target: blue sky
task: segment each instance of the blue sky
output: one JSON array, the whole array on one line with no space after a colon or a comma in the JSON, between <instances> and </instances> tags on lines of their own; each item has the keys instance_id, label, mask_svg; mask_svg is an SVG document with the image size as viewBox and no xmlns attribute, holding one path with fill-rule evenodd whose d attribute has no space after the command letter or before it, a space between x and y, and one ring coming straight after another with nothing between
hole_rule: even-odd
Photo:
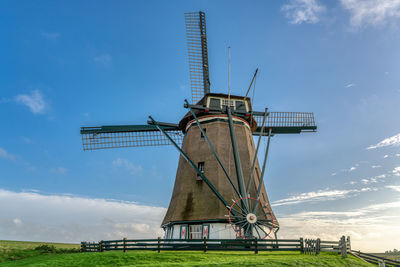
<instances>
[{"instance_id":1,"label":"blue sky","mask_svg":"<svg viewBox=\"0 0 400 267\"><path fill-rule=\"evenodd\" d=\"M272 111L313 111L319 128L317 133L273 137L265 180L268 194L281 225L281 237L314 236L338 239L342 234L351 235L357 248L371 251L393 249L400 238L399 214L400 200L400 108L400 28L400 0L365 1L357 0L323 1L319 0L290 0L286 1L103 1L35 1L3 2L0 11L0 33L3 37L0 46L0 200L0 230L1 239L75 241L86 239L97 240L122 236L147 237L155 236L171 195L179 155L173 147L135 148L82 152L79 127L113 124L146 124L148 114L161 121L176 122L184 115L183 100L190 97L190 87L185 30L183 12L206 11L211 87L212 92L228 92L228 46L231 46L231 81L233 94L244 94L255 69L259 68L253 107L259 111L267 107ZM97 223L90 231L80 224L81 219Z\"/></svg>"}]
</instances>

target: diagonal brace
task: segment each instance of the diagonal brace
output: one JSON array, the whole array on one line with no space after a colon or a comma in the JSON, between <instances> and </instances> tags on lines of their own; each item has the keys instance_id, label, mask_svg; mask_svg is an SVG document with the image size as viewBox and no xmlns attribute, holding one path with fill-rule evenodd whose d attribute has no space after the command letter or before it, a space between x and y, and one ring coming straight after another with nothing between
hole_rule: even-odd
<instances>
[{"instance_id":1,"label":"diagonal brace","mask_svg":"<svg viewBox=\"0 0 400 267\"><path fill-rule=\"evenodd\" d=\"M252 166L250 172L250 178L247 185L247 192L250 192L250 189L252 185L254 173L255 165L256 165L257 157L261 141L261 139L265 126L265 121L268 114L268 108L266 108L265 111L263 118L262 125L262 127L260 131L256 149L255 154L253 160Z\"/></svg>"},{"instance_id":2,"label":"diagonal brace","mask_svg":"<svg viewBox=\"0 0 400 267\"><path fill-rule=\"evenodd\" d=\"M240 194L245 197L247 196L245 184L244 183L243 174L238 147L236 140L235 130L234 127L232 118L232 114L229 105L227 108L229 126L230 132L233 151L236 171L238 183ZM244 206L246 210L249 210L248 204L247 202L242 200L241 203L242 201L243 208Z\"/></svg>"},{"instance_id":3,"label":"diagonal brace","mask_svg":"<svg viewBox=\"0 0 400 267\"><path fill-rule=\"evenodd\" d=\"M169 140L178 150L182 156L197 173L213 192L224 205L227 209L230 209L229 203L227 202L219 192L208 179L197 167L194 163L187 155L176 143L169 135L165 130L161 128L155 120L150 116L149 117L149 118L153 124L157 127L157 129L163 133Z\"/></svg>"},{"instance_id":4,"label":"diagonal brace","mask_svg":"<svg viewBox=\"0 0 400 267\"><path fill-rule=\"evenodd\" d=\"M198 120L197 116L196 116L187 100L185 98L185 103L186 103L185 107L188 107L189 110L196 122L196 123L204 137L208 144L210 148L213 153L219 164L223 170L227 178L231 184L233 188L239 197L240 198L242 198L242 196L239 192L236 186L233 182L225 167L221 161L219 157L211 143L206 134L206 133Z\"/></svg>"},{"instance_id":5,"label":"diagonal brace","mask_svg":"<svg viewBox=\"0 0 400 267\"><path fill-rule=\"evenodd\" d=\"M266 164L268 156L269 149L271 136L272 132L272 128L269 128L269 132L268 136L267 147L265 153L261 175L261 176L258 187L257 192L256 199L259 199L260 194L262 186L263 186L263 182L265 171ZM259 203L257 203L254 208L254 213L257 208L258 204Z\"/></svg>"}]
</instances>

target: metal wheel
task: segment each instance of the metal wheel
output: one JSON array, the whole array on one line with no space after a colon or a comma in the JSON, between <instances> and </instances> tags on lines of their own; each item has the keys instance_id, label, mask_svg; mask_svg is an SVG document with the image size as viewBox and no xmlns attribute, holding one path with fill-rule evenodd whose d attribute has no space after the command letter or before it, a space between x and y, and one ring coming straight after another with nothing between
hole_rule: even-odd
<instances>
[{"instance_id":1,"label":"metal wheel","mask_svg":"<svg viewBox=\"0 0 400 267\"><path fill-rule=\"evenodd\" d=\"M271 233L274 226L272 220L267 218L267 216L272 214L272 213L268 206L257 199L249 197L237 199L230 207L229 214L229 221L233 229L236 233L238 237L245 239L251 239L255 237L259 239L264 239L268 237ZM248 205L241 205L241 203L245 203Z\"/></svg>"}]
</instances>

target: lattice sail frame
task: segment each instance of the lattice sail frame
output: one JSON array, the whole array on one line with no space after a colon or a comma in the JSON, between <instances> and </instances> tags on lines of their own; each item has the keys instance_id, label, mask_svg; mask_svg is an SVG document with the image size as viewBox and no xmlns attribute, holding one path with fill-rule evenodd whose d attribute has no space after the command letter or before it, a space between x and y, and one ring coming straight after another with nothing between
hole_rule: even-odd
<instances>
[{"instance_id":1,"label":"lattice sail frame","mask_svg":"<svg viewBox=\"0 0 400 267\"><path fill-rule=\"evenodd\" d=\"M185 13L185 18L187 38L189 62L190 80L191 84L192 102L194 104L198 102L204 95L210 92L209 66L208 61L208 53L206 31L205 12L192 12L190 13Z\"/></svg>"},{"instance_id":2,"label":"lattice sail frame","mask_svg":"<svg viewBox=\"0 0 400 267\"><path fill-rule=\"evenodd\" d=\"M265 129L271 128L273 134L297 133L304 132L316 132L316 126L313 112L270 112L266 118L265 123ZM253 115L254 119L257 123L257 130L252 134L254 135L258 134L262 125L263 116L259 115Z\"/></svg>"},{"instance_id":3,"label":"lattice sail frame","mask_svg":"<svg viewBox=\"0 0 400 267\"><path fill-rule=\"evenodd\" d=\"M81 130L82 140L83 146L83 150L94 150L114 148L131 147L158 146L166 145L170 145L171 143L160 131L156 130L149 130L127 131L116 131L112 132L102 131L100 127L82 127ZM183 135L182 131L178 130L166 130L173 138L176 143L181 144L183 139Z\"/></svg>"}]
</instances>

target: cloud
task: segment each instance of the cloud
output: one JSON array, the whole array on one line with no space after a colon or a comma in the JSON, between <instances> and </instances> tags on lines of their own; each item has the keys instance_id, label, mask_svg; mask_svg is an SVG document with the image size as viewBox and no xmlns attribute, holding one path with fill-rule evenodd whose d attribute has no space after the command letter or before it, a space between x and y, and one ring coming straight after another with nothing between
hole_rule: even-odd
<instances>
[{"instance_id":1,"label":"cloud","mask_svg":"<svg viewBox=\"0 0 400 267\"><path fill-rule=\"evenodd\" d=\"M128 238L155 238L164 232L159 227L167 208L142 205L130 202L122 202L97 198L90 198L61 195L45 195L33 192L15 192L0 189L0 211L2 215L0 219L0 236L7 240L22 240L64 242L77 242L88 240L93 241Z\"/></svg>"},{"instance_id":2,"label":"cloud","mask_svg":"<svg viewBox=\"0 0 400 267\"><path fill-rule=\"evenodd\" d=\"M320 201L334 200L347 197L362 192L372 191L376 189L366 188L347 190L321 190L317 191L297 194L289 198L279 200L272 202L272 206L278 206L298 204L303 202Z\"/></svg>"},{"instance_id":3,"label":"cloud","mask_svg":"<svg viewBox=\"0 0 400 267\"><path fill-rule=\"evenodd\" d=\"M22 104L28 107L33 114L43 114L48 106L49 105L45 102L43 94L38 90L34 90L29 93L31 94L21 94L16 96L15 98L17 102L18 103Z\"/></svg>"},{"instance_id":4,"label":"cloud","mask_svg":"<svg viewBox=\"0 0 400 267\"><path fill-rule=\"evenodd\" d=\"M357 168L353 166L347 171L351 172L357 169Z\"/></svg>"},{"instance_id":5,"label":"cloud","mask_svg":"<svg viewBox=\"0 0 400 267\"><path fill-rule=\"evenodd\" d=\"M383 158L388 158L390 156L388 155L384 155Z\"/></svg>"},{"instance_id":6,"label":"cloud","mask_svg":"<svg viewBox=\"0 0 400 267\"><path fill-rule=\"evenodd\" d=\"M105 53L94 57L93 60L95 63L103 66L109 66L111 64L112 58L110 54L106 53Z\"/></svg>"},{"instance_id":7,"label":"cloud","mask_svg":"<svg viewBox=\"0 0 400 267\"><path fill-rule=\"evenodd\" d=\"M369 252L378 252L390 249L397 246L397 242L400 238L400 229L397 224L400 218L397 211L400 207L400 200L392 202L381 203L365 206L358 209L330 211L323 210L315 211L301 212L289 215L279 216L280 228L279 234L280 238L295 238L299 237L308 238L315 238L319 237L323 240L339 240L340 236L345 235L351 237L352 248L358 250Z\"/></svg>"},{"instance_id":8,"label":"cloud","mask_svg":"<svg viewBox=\"0 0 400 267\"><path fill-rule=\"evenodd\" d=\"M383 166L380 165L372 165L371 168L379 168Z\"/></svg>"},{"instance_id":9,"label":"cloud","mask_svg":"<svg viewBox=\"0 0 400 267\"><path fill-rule=\"evenodd\" d=\"M373 25L373 26L385 24L391 19L400 17L400 0L341 0L341 4L346 10L350 12L350 23L353 27L358 28L367 25Z\"/></svg>"},{"instance_id":10,"label":"cloud","mask_svg":"<svg viewBox=\"0 0 400 267\"><path fill-rule=\"evenodd\" d=\"M58 39L61 35L60 33L56 32L41 32L41 36L48 40L54 41Z\"/></svg>"},{"instance_id":11,"label":"cloud","mask_svg":"<svg viewBox=\"0 0 400 267\"><path fill-rule=\"evenodd\" d=\"M4 148L0 147L0 158L1 158L14 161L16 157L5 150Z\"/></svg>"},{"instance_id":12,"label":"cloud","mask_svg":"<svg viewBox=\"0 0 400 267\"><path fill-rule=\"evenodd\" d=\"M293 24L309 23L312 24L316 23L320 20L319 17L325 10L324 6L319 4L317 0L291 0L290 3L286 4L281 7L281 10L285 12L285 16L288 18L290 23Z\"/></svg>"},{"instance_id":13,"label":"cloud","mask_svg":"<svg viewBox=\"0 0 400 267\"><path fill-rule=\"evenodd\" d=\"M399 176L400 176L400 166L397 167L396 166L392 172L394 175Z\"/></svg>"},{"instance_id":14,"label":"cloud","mask_svg":"<svg viewBox=\"0 0 400 267\"><path fill-rule=\"evenodd\" d=\"M129 171L129 172L131 175L135 175L141 172L142 170L142 166L138 165L135 165L127 160L127 159L118 158L114 160L113 159L112 165L116 167L122 167Z\"/></svg>"},{"instance_id":15,"label":"cloud","mask_svg":"<svg viewBox=\"0 0 400 267\"><path fill-rule=\"evenodd\" d=\"M63 167L56 167L58 168L53 168L49 170L51 173L58 174L62 174L62 175L67 173L68 169Z\"/></svg>"},{"instance_id":16,"label":"cloud","mask_svg":"<svg viewBox=\"0 0 400 267\"><path fill-rule=\"evenodd\" d=\"M398 134L393 136L385 139L378 143L374 145L367 147L367 149L373 149L390 146L399 146L400 144L400 133Z\"/></svg>"},{"instance_id":17,"label":"cloud","mask_svg":"<svg viewBox=\"0 0 400 267\"><path fill-rule=\"evenodd\" d=\"M343 87L348 88L355 86L353 83L349 83L351 84L348 84Z\"/></svg>"},{"instance_id":18,"label":"cloud","mask_svg":"<svg viewBox=\"0 0 400 267\"><path fill-rule=\"evenodd\" d=\"M400 192L400 186L390 185L384 187L391 189L395 191Z\"/></svg>"}]
</instances>

